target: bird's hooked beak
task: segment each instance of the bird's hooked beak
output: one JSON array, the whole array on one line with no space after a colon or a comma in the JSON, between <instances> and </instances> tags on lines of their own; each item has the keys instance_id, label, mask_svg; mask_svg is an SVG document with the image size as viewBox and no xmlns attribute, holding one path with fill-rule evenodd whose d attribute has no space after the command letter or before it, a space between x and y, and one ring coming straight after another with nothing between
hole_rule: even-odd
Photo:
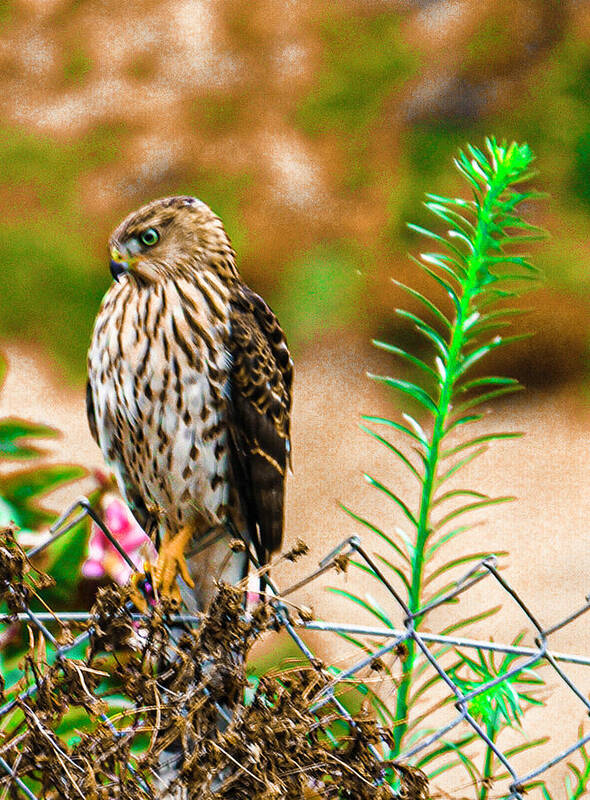
<instances>
[{"instance_id":1,"label":"bird's hooked beak","mask_svg":"<svg viewBox=\"0 0 590 800\"><path fill-rule=\"evenodd\" d=\"M110 253L111 257L110 264L110 271L114 280L118 282L121 275L125 274L130 269L129 257L126 251L119 250L117 247L112 247Z\"/></svg>"}]
</instances>

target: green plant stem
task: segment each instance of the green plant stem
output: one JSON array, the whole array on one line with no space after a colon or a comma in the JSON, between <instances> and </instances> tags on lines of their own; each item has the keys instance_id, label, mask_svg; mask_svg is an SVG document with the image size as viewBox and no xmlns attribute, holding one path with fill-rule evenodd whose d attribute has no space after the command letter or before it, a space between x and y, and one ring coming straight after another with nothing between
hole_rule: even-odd
<instances>
[{"instance_id":1,"label":"green plant stem","mask_svg":"<svg viewBox=\"0 0 590 800\"><path fill-rule=\"evenodd\" d=\"M466 341L464 323L471 313L473 299L480 286L479 279L491 233L494 204L506 187L505 171L500 165L495 180L487 192L478 217L472 252L467 258L467 274L460 302L452 327L448 357L445 367L445 376L441 386L425 470L425 476L422 487L415 551L412 561L412 576L409 597L409 607L412 614L421 607L425 560L425 548L431 533L430 518L433 496L437 486L436 478L441 445L449 415L452 409L451 401L455 382L462 359ZM407 656L403 662L402 679L397 693L396 714L397 724L394 729L394 758L399 755L402 741L408 726L408 700L415 660L417 655L413 641L409 640ZM421 623L416 618L416 628Z\"/></svg>"},{"instance_id":2,"label":"green plant stem","mask_svg":"<svg viewBox=\"0 0 590 800\"><path fill-rule=\"evenodd\" d=\"M482 784L479 796L479 800L487 800L491 783L494 752L489 745L486 749L486 753L482 779ZM494 743L498 732L498 712L496 711L493 720L487 724L487 734L490 740Z\"/></svg>"},{"instance_id":3,"label":"green plant stem","mask_svg":"<svg viewBox=\"0 0 590 800\"><path fill-rule=\"evenodd\" d=\"M576 787L568 800L578 800L586 794L588 783L590 779L590 760L585 762L585 767L578 780L577 786Z\"/></svg>"}]
</instances>

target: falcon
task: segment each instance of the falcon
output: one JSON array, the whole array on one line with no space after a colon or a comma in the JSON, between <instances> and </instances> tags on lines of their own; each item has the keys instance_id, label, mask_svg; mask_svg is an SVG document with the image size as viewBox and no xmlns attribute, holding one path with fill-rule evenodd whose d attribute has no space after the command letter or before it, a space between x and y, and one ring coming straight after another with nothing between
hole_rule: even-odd
<instances>
[{"instance_id":1,"label":"falcon","mask_svg":"<svg viewBox=\"0 0 590 800\"><path fill-rule=\"evenodd\" d=\"M88 356L87 412L90 429L141 527L160 541L154 576L158 593L178 598L188 595L204 610L213 598L218 580L236 583L248 573L248 554L231 544L238 535L252 544L262 565L281 544L283 535L285 473L290 460L290 422L293 364L280 323L265 301L243 282L236 267L235 254L221 220L201 201L191 196L177 196L153 201L127 217L114 231L109 242L112 282L97 315Z\"/></svg>"}]
</instances>

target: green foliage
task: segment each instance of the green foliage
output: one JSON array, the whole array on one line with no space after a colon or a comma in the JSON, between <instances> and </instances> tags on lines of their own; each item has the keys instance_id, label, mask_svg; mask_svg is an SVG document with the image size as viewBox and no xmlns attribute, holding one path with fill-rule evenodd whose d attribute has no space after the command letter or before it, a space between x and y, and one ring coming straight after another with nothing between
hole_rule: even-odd
<instances>
[{"instance_id":1,"label":"green foliage","mask_svg":"<svg viewBox=\"0 0 590 800\"><path fill-rule=\"evenodd\" d=\"M356 318L359 307L361 284L356 279L359 267L368 258L354 242L338 241L318 245L309 252L297 256L286 269L288 290L273 297L273 306L286 329L291 331L290 344L296 347L303 343L308 343L322 333L336 329ZM300 312L305 307L305 316Z\"/></svg>"},{"instance_id":2,"label":"green foliage","mask_svg":"<svg viewBox=\"0 0 590 800\"><path fill-rule=\"evenodd\" d=\"M116 127L96 128L82 140L71 143L59 143L51 137L28 133L19 128L5 125L0 130L0 155L3 164L2 184L23 186L30 190L48 213L60 216L65 213L75 211L79 202L78 183L82 168L91 169L111 162L118 155L118 131Z\"/></svg>"},{"instance_id":3,"label":"green foliage","mask_svg":"<svg viewBox=\"0 0 590 800\"><path fill-rule=\"evenodd\" d=\"M0 528L14 522L20 531L28 534L52 523L57 515L39 504L50 492L86 475L86 469L75 465L36 465L0 474ZM80 522L68 535L54 544L43 566L51 572L54 583L45 590L43 603L33 594L31 604L33 610L46 610L46 602L54 610L75 608L78 600L78 589L81 573L80 568L85 557L88 534L88 523ZM0 418L0 462L37 461L45 454L43 449L30 443L29 438L34 440L54 438L60 434L53 428L17 418ZM3 646L0 650L0 673L7 687L12 687L22 676L23 657L30 644L27 631L23 628L17 633L5 629ZM68 729L73 734L89 716L75 708L64 716L61 728L62 736ZM6 370L6 364L0 356L0 389ZM10 717L10 725L19 725L19 714ZM5 606L0 606L0 614L7 612ZM71 654L81 658L83 652Z\"/></svg>"},{"instance_id":4,"label":"green foliage","mask_svg":"<svg viewBox=\"0 0 590 800\"><path fill-rule=\"evenodd\" d=\"M4 167L0 190L18 186L18 203L27 207L27 215L18 216L10 212L3 214L0 223L0 260L4 266L0 273L0 295L10 298L10 303L5 303L0 320L0 335L23 335L23 320L27 320L25 336L43 343L50 352L60 354L68 368L75 374L85 362L93 315L108 284L108 274L93 246L92 232L83 216L78 183L82 172L110 162L117 153L117 135L114 129L99 129L74 144L59 143L47 137L28 134L11 126L0 129L0 159Z\"/></svg>"},{"instance_id":5,"label":"green foliage","mask_svg":"<svg viewBox=\"0 0 590 800\"><path fill-rule=\"evenodd\" d=\"M300 104L297 113L297 121L308 134L321 137L327 130L345 134L343 141L350 153L348 183L350 189L370 180L366 171L365 156L369 131L383 113L385 104L415 69L416 61L400 34L398 17L390 12L365 17L336 15L329 17L322 22L323 63L315 86Z\"/></svg>"},{"instance_id":6,"label":"green foliage","mask_svg":"<svg viewBox=\"0 0 590 800\"><path fill-rule=\"evenodd\" d=\"M81 466L65 464L39 465L25 467L0 474L0 526L13 522L23 531L29 532L51 524L57 515L40 504L49 493L85 476L88 472ZM79 524L66 540L55 544L51 552L52 573L57 580L55 588L47 595L56 608L62 608L72 601L80 574L79 568L84 558L88 531L86 524ZM22 419L9 417L0 419L0 462L27 461L38 461L44 453L43 449L30 443L29 439L55 438L59 435L57 430L48 426L36 424ZM5 372L5 362L0 358L0 390Z\"/></svg>"},{"instance_id":7,"label":"green foliage","mask_svg":"<svg viewBox=\"0 0 590 800\"><path fill-rule=\"evenodd\" d=\"M14 11L14 3L10 0L5 0L0 6L0 24L5 25L9 24L12 18Z\"/></svg>"},{"instance_id":8,"label":"green foliage","mask_svg":"<svg viewBox=\"0 0 590 800\"><path fill-rule=\"evenodd\" d=\"M577 752L581 758L582 762L581 768L573 761L568 762L567 766L569 771L564 778L564 785L565 793L564 800L577 800L587 795L587 787L590 781L590 754L588 751L587 744L583 744ZM543 800L554 800L554 797L544 785L542 788L543 796ZM580 726L578 733L580 740L584 735L584 731L583 726Z\"/></svg>"},{"instance_id":9,"label":"green foliage","mask_svg":"<svg viewBox=\"0 0 590 800\"><path fill-rule=\"evenodd\" d=\"M448 671L455 684L463 694L478 692L468 704L469 712L485 729L490 740L494 743L504 727L520 728L523 714L530 706L543 704L533 692L544 685L543 679L529 666L509 674L516 667L516 663L521 656L506 653L497 665L497 656L492 652L486 653L480 649L473 658L462 652L458 651L459 661ZM491 785L502 776L496 775L496 757L492 748L487 745L481 775L481 786L479 792L479 800L487 800ZM538 745L541 740L525 742L510 751L512 756ZM522 633L511 643L516 646L520 644L523 638ZM473 760L464 754L465 760L470 762L475 773L477 768ZM485 688L504 675L500 682Z\"/></svg>"},{"instance_id":10,"label":"green foliage","mask_svg":"<svg viewBox=\"0 0 590 800\"><path fill-rule=\"evenodd\" d=\"M490 352L521 337L505 333L516 311L510 304L537 279L537 270L519 250L520 245L541 238L542 232L519 217L519 206L541 195L520 186L531 178L533 155L528 145L506 144L486 139L487 154L472 146L460 152L454 164L473 192L470 200L428 194L425 207L448 227L446 236L417 225L408 226L435 247L422 253L415 263L444 292L449 301L449 309L440 308L426 296L409 287L397 284L424 308L424 317L398 308L398 315L409 322L431 347L431 359L421 359L401 347L376 340L375 345L412 366L416 378L404 380L387 375L370 375L403 396L418 413L404 413L401 421L372 416L364 417L363 429L393 455L397 465L410 474L418 489L416 502L406 500L382 481L367 474L366 480L397 513L400 522L395 535L389 535L369 521L346 509L357 521L381 538L389 552L378 557L399 587L412 614L453 588L455 577L490 554L484 551L463 552L440 563L446 546L474 528L474 514L514 499L509 496L494 497L458 482L459 473L492 444L522 435L512 431L475 434L467 432L483 417L483 406L493 399L521 389L516 379L486 374L480 364ZM435 709L417 712L417 704L438 680L418 665L418 654L410 640L397 693L393 727L395 742L393 758L420 732L419 724ZM537 702L521 685L541 683L530 671L523 670L472 701L472 713L486 724L494 739L501 727L518 723L522 704ZM507 655L497 667L493 657L480 652L475 660L460 652L451 672L466 692L508 670L516 657ZM474 781L479 771L464 749L474 738L469 736L461 742L444 742L415 765L425 769L435 759L445 755L444 766L431 774L440 774L451 763L462 764ZM348 598L393 628L387 613L369 597L365 599L347 593ZM497 611L495 607L474 618L457 620L447 631L454 632ZM441 646L432 650L437 659L449 652L449 646ZM489 753L483 773L491 777L493 764ZM390 433L408 442L406 449L389 439ZM457 760L448 762L451 751Z\"/></svg>"},{"instance_id":11,"label":"green foliage","mask_svg":"<svg viewBox=\"0 0 590 800\"><path fill-rule=\"evenodd\" d=\"M487 727L497 731L503 725L520 726L522 716L527 705L543 705L530 691L532 687L541 687L545 682L530 668L525 668L507 677L503 681L476 695L469 703L469 712ZM465 653L459 651L460 660L449 673L456 684L464 694L470 693L506 674L514 667L516 660L524 658L515 654L505 654L498 665L496 661L497 657L493 652L486 653L482 650L478 650L476 658L472 658ZM511 643L516 647L522 640L524 635L520 635Z\"/></svg>"},{"instance_id":12,"label":"green foliage","mask_svg":"<svg viewBox=\"0 0 590 800\"><path fill-rule=\"evenodd\" d=\"M327 128L344 129L350 136L363 136L381 110L383 102L410 72L412 59L400 35L398 17L389 13L384 13L377 16L363 18L344 16L326 20L322 29L324 63L316 86L299 108L299 121L309 133L319 134Z\"/></svg>"},{"instance_id":13,"label":"green foliage","mask_svg":"<svg viewBox=\"0 0 590 800\"><path fill-rule=\"evenodd\" d=\"M64 66L64 79L67 84L76 84L83 83L86 77L90 72L92 68L92 61L82 47L76 47L71 52L68 60Z\"/></svg>"},{"instance_id":14,"label":"green foliage","mask_svg":"<svg viewBox=\"0 0 590 800\"><path fill-rule=\"evenodd\" d=\"M226 134L240 124L240 116L244 110L244 101L242 97L217 91L193 101L192 109L198 129L207 131L208 135L215 137Z\"/></svg>"},{"instance_id":15,"label":"green foliage","mask_svg":"<svg viewBox=\"0 0 590 800\"><path fill-rule=\"evenodd\" d=\"M0 524L6 524L13 520L20 528L33 529L50 522L55 518L53 513L39 507L38 502L45 495L60 486L84 476L87 472L81 467L66 465L56 465L48 467L36 467L18 470L0 475ZM22 419L9 417L0 419L0 461L36 460L45 452L40 448L29 443L30 438L45 438L58 436L58 431L48 426L36 424ZM6 366L0 357L0 389Z\"/></svg>"},{"instance_id":16,"label":"green foliage","mask_svg":"<svg viewBox=\"0 0 590 800\"><path fill-rule=\"evenodd\" d=\"M0 273L0 293L12 301L4 305L0 321L0 335L23 336L23 320L27 320L25 337L42 342L48 351L61 357L71 376L80 376L86 362L86 354L94 317L110 279L104 250L108 229L97 232L85 215L80 194L80 179L86 173L114 161L119 155L119 144L123 131L115 127L99 128L75 143L60 143L50 138L26 133L14 127L0 128L0 159L4 165L0 191L18 186L19 200L30 210L25 217L5 213L0 220L0 261L5 267ZM243 198L250 184L250 177L243 173L222 177L209 171L198 171L187 185L176 185L174 192L197 194L223 218L234 245L242 258L247 256L246 228L241 212Z\"/></svg>"},{"instance_id":17,"label":"green foliage","mask_svg":"<svg viewBox=\"0 0 590 800\"><path fill-rule=\"evenodd\" d=\"M55 430L47 426L34 424L17 418L1 418L0 423L0 458L5 458L17 460L26 460L38 457L44 451L27 443L26 440L30 438L55 436Z\"/></svg>"},{"instance_id":18,"label":"green foliage","mask_svg":"<svg viewBox=\"0 0 590 800\"><path fill-rule=\"evenodd\" d=\"M590 168L590 128L581 134L576 143L574 150L574 160L572 174L572 188L576 195L586 203L590 203L590 187L587 178Z\"/></svg>"},{"instance_id":19,"label":"green foliage","mask_svg":"<svg viewBox=\"0 0 590 800\"><path fill-rule=\"evenodd\" d=\"M55 518L55 514L38 505L39 501L46 495L65 484L81 478L86 474L84 468L72 465L54 465L43 467L36 467L3 475L0 479L0 495L16 510L21 524L28 529L36 529L44 525L50 524Z\"/></svg>"}]
</instances>

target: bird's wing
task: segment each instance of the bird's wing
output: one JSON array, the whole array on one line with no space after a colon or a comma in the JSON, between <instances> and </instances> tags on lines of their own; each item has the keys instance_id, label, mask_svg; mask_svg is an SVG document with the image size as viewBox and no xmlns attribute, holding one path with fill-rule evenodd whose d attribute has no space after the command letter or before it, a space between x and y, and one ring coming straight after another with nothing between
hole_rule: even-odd
<instances>
[{"instance_id":1,"label":"bird's wing","mask_svg":"<svg viewBox=\"0 0 590 800\"><path fill-rule=\"evenodd\" d=\"M92 388L90 380L88 378L86 389L86 403L87 417L90 431L95 442L100 445L99 441L94 404L92 394Z\"/></svg>"},{"instance_id":2,"label":"bird's wing","mask_svg":"<svg viewBox=\"0 0 590 800\"><path fill-rule=\"evenodd\" d=\"M267 562L269 554L281 546L283 533L285 472L290 459L290 419L293 366L285 338L275 315L261 298L247 287L240 285L232 296L230 352L231 358L229 427L231 456L234 478L247 518L249 530L261 562Z\"/></svg>"}]
</instances>

